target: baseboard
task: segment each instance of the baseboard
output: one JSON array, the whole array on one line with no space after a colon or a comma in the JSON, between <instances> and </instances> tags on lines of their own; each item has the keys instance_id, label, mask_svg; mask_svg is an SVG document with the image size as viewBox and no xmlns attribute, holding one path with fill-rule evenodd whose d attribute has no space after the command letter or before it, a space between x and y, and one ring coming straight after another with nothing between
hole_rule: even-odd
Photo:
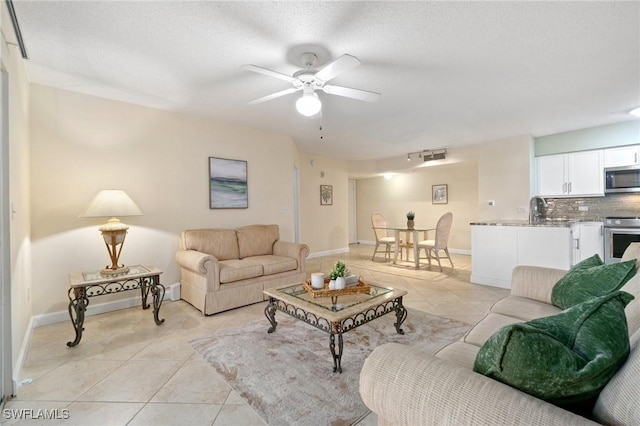
<instances>
[{"instance_id":1,"label":"baseboard","mask_svg":"<svg viewBox=\"0 0 640 426\"><path fill-rule=\"evenodd\" d=\"M17 393L18 385L18 380L21 374L21 371L23 367L26 355L27 348L30 341L31 335L33 329L34 317L32 316L29 321L25 335L23 339L17 359L12 371L13 376L12 379L12 394L14 397Z\"/></svg>"},{"instance_id":2,"label":"baseboard","mask_svg":"<svg viewBox=\"0 0 640 426\"><path fill-rule=\"evenodd\" d=\"M469 255L470 257L471 253L471 250L449 248L449 252L453 254ZM372 245L372 246L376 244L375 241L363 240L358 240L358 243L364 245Z\"/></svg>"},{"instance_id":3,"label":"baseboard","mask_svg":"<svg viewBox=\"0 0 640 426\"><path fill-rule=\"evenodd\" d=\"M325 256L338 254L347 253L349 252L349 247L346 247L338 249L316 252L309 254L308 258L315 258Z\"/></svg>"},{"instance_id":4,"label":"baseboard","mask_svg":"<svg viewBox=\"0 0 640 426\"><path fill-rule=\"evenodd\" d=\"M508 289L512 288L511 287L511 280L506 280L495 278L489 277L485 277L472 274L470 278L470 282L474 284L478 284L483 285Z\"/></svg>"}]
</instances>

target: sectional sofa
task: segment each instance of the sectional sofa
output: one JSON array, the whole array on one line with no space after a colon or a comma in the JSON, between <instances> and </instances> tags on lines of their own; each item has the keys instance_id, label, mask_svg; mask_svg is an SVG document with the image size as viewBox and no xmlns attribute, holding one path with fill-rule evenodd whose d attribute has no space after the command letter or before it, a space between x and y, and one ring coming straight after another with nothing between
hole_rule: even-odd
<instances>
[{"instance_id":1,"label":"sectional sofa","mask_svg":"<svg viewBox=\"0 0 640 426\"><path fill-rule=\"evenodd\" d=\"M556 318L564 311L552 304L553 287L568 271L519 265L513 272L511 294L493 305L489 313L460 340L449 345L432 355L406 345L388 344L377 347L366 360L360 376L360 394L365 404L378 415L380 425L582 425L587 424L640 425L640 274L636 274L620 289L636 297L629 304L618 306L619 318L606 317L605 320L624 324L625 316L628 331L621 326L624 344L630 346L629 358L621 358L622 366L605 385L587 414L580 415L474 371L477 366L476 358L485 342L503 334L496 332L504 327L510 330L525 326L529 320ZM550 347L531 345L532 354L545 356ZM532 368L530 364L524 363L515 366L521 371ZM595 374L586 378L587 384L600 378ZM558 367L551 362L547 364L549 370ZM503 354L501 362L508 363L507 355ZM618 292L626 301L632 297ZM599 362L586 358L585 368L589 362ZM541 376L547 373L543 364ZM609 340L606 334L598 339ZM593 340L587 347L587 352L593 345ZM550 383L552 389L561 388ZM552 373L550 382L556 378Z\"/></svg>"}]
</instances>

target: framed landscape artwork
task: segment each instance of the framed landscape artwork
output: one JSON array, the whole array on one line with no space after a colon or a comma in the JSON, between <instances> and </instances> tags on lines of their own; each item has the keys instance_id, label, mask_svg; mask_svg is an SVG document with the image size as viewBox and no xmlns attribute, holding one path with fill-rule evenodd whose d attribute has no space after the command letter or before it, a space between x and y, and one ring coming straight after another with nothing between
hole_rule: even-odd
<instances>
[{"instance_id":1,"label":"framed landscape artwork","mask_svg":"<svg viewBox=\"0 0 640 426\"><path fill-rule=\"evenodd\" d=\"M332 205L333 203L333 198L332 185L320 185L320 205Z\"/></svg>"},{"instance_id":2,"label":"framed landscape artwork","mask_svg":"<svg viewBox=\"0 0 640 426\"><path fill-rule=\"evenodd\" d=\"M247 162L242 160L235 160L212 157L209 157L209 179L210 209L235 209L248 208Z\"/></svg>"},{"instance_id":3,"label":"framed landscape artwork","mask_svg":"<svg viewBox=\"0 0 640 426\"><path fill-rule=\"evenodd\" d=\"M432 204L448 204L448 184L440 184L438 185L432 185Z\"/></svg>"}]
</instances>

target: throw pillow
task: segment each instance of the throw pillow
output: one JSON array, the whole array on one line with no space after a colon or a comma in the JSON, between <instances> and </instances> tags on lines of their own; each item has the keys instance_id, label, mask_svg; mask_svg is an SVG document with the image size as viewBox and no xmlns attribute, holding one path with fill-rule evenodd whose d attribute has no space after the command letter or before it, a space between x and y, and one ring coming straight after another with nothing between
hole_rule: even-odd
<instances>
[{"instance_id":1,"label":"throw pillow","mask_svg":"<svg viewBox=\"0 0 640 426\"><path fill-rule=\"evenodd\" d=\"M578 263L571 268L572 270L583 269L587 269L592 267L604 265L604 263L598 254L594 254L594 255Z\"/></svg>"},{"instance_id":2,"label":"throw pillow","mask_svg":"<svg viewBox=\"0 0 640 426\"><path fill-rule=\"evenodd\" d=\"M552 403L574 411L582 411L585 405L589 410L598 394L627 358L629 353L629 340L624 308L634 297L623 291L592 299L553 316L505 326L488 339L477 354L473 370Z\"/></svg>"},{"instance_id":3,"label":"throw pillow","mask_svg":"<svg viewBox=\"0 0 640 426\"><path fill-rule=\"evenodd\" d=\"M636 271L635 265L637 261L634 259L624 262L612 264L600 264L596 266L588 266L597 263L591 258L577 264L569 271L557 282L552 290L551 300L552 304L562 309L566 309L570 307L595 297L605 295L618 290L630 279L635 275Z\"/></svg>"}]
</instances>

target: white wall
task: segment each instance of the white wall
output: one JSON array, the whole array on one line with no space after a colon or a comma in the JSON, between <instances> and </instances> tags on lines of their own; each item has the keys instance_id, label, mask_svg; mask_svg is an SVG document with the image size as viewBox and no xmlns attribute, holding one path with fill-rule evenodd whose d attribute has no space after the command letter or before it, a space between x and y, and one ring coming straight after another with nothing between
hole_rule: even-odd
<instances>
[{"instance_id":1,"label":"white wall","mask_svg":"<svg viewBox=\"0 0 640 426\"><path fill-rule=\"evenodd\" d=\"M171 284L180 281L179 272L174 259L179 232L188 228L211 227L229 228L257 223L272 223L280 225L281 240L293 241L293 171L296 149L290 137L182 115L40 86L31 85L31 186L33 265L33 315L63 311L67 309L68 272L99 269L108 264L108 256L97 227L107 219L77 217L100 189L123 188L139 205L144 215L121 219L131 227L120 259L126 264L151 264L163 270L162 283ZM209 210L208 156L248 160L249 209ZM120 297L133 297L128 292Z\"/></svg>"},{"instance_id":2,"label":"white wall","mask_svg":"<svg viewBox=\"0 0 640 426\"><path fill-rule=\"evenodd\" d=\"M301 241L309 245L312 255L344 251L348 250L348 179L346 162L338 159L304 155L300 155L300 168L301 184L300 189L301 209L300 213L301 227ZM320 205L320 185L331 185L333 189L333 205Z\"/></svg>"}]
</instances>

